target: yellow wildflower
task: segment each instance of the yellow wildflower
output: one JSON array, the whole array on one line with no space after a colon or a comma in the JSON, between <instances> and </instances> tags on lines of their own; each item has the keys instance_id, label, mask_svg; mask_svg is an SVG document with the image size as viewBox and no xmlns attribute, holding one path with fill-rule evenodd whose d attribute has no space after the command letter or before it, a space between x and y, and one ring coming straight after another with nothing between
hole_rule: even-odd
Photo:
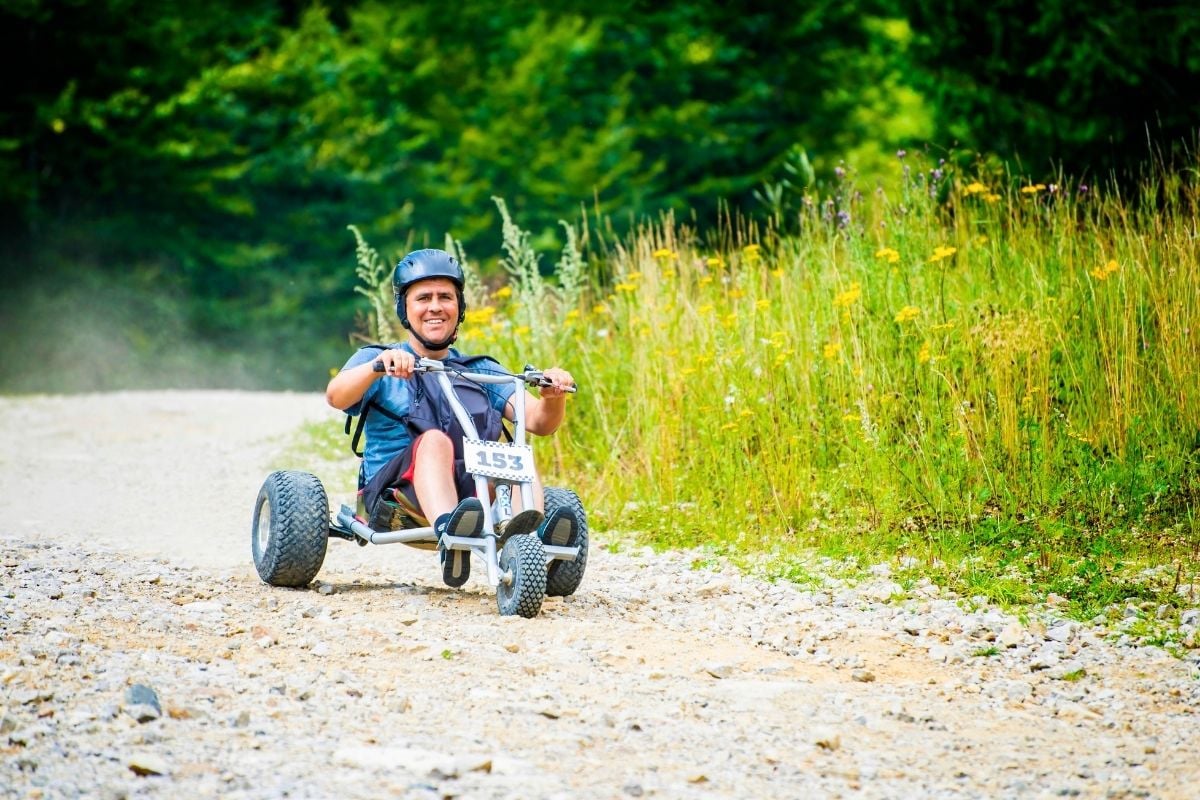
<instances>
[{"instance_id":1,"label":"yellow wildflower","mask_svg":"<svg viewBox=\"0 0 1200 800\"><path fill-rule=\"evenodd\" d=\"M567 320L572 320L578 318L580 315L580 311L576 308L571 308L565 315Z\"/></svg>"},{"instance_id":2,"label":"yellow wildflower","mask_svg":"<svg viewBox=\"0 0 1200 800\"><path fill-rule=\"evenodd\" d=\"M771 301L764 299L756 300L756 307L760 310L765 310L771 307Z\"/></svg>"},{"instance_id":3,"label":"yellow wildflower","mask_svg":"<svg viewBox=\"0 0 1200 800\"><path fill-rule=\"evenodd\" d=\"M729 298L736 299L740 298L745 295L743 290L735 288L729 291Z\"/></svg>"},{"instance_id":4,"label":"yellow wildflower","mask_svg":"<svg viewBox=\"0 0 1200 800\"><path fill-rule=\"evenodd\" d=\"M675 269L668 268L663 270L661 274L664 278L669 279L674 278L676 275Z\"/></svg>"},{"instance_id":5,"label":"yellow wildflower","mask_svg":"<svg viewBox=\"0 0 1200 800\"><path fill-rule=\"evenodd\" d=\"M945 323L941 323L934 325L930 328L931 332L939 332L951 330L955 327L955 323L951 321Z\"/></svg>"},{"instance_id":6,"label":"yellow wildflower","mask_svg":"<svg viewBox=\"0 0 1200 800\"><path fill-rule=\"evenodd\" d=\"M979 194L987 192L987 187L980 182L976 181L969 184L965 187L965 192L969 195Z\"/></svg>"},{"instance_id":7,"label":"yellow wildflower","mask_svg":"<svg viewBox=\"0 0 1200 800\"><path fill-rule=\"evenodd\" d=\"M721 426L720 430L724 431L736 429L738 426L738 422L727 422Z\"/></svg>"},{"instance_id":8,"label":"yellow wildflower","mask_svg":"<svg viewBox=\"0 0 1200 800\"><path fill-rule=\"evenodd\" d=\"M610 313L607 305L601 303L597 303L592 308L592 315L599 315L606 314Z\"/></svg>"},{"instance_id":9,"label":"yellow wildflower","mask_svg":"<svg viewBox=\"0 0 1200 800\"><path fill-rule=\"evenodd\" d=\"M661 260L669 260L677 257L673 251L667 248L659 248L653 252L653 258Z\"/></svg>"},{"instance_id":10,"label":"yellow wildflower","mask_svg":"<svg viewBox=\"0 0 1200 800\"><path fill-rule=\"evenodd\" d=\"M1020 193L1032 195L1037 193L1046 189L1046 184L1038 183L1030 185L1021 188Z\"/></svg>"},{"instance_id":11,"label":"yellow wildflower","mask_svg":"<svg viewBox=\"0 0 1200 800\"><path fill-rule=\"evenodd\" d=\"M704 286L712 282L713 278L709 275L701 276L698 282L700 286Z\"/></svg>"},{"instance_id":12,"label":"yellow wildflower","mask_svg":"<svg viewBox=\"0 0 1200 800\"><path fill-rule=\"evenodd\" d=\"M784 274L784 271L781 267L771 271L771 275L776 278L782 278Z\"/></svg>"},{"instance_id":13,"label":"yellow wildflower","mask_svg":"<svg viewBox=\"0 0 1200 800\"><path fill-rule=\"evenodd\" d=\"M876 259L885 259L889 263L897 263L900 259L900 254L895 249L888 247L883 247L874 254Z\"/></svg>"},{"instance_id":14,"label":"yellow wildflower","mask_svg":"<svg viewBox=\"0 0 1200 800\"><path fill-rule=\"evenodd\" d=\"M522 338L529 335L531 331L530 327L526 325L522 325L517 327L514 331L515 336Z\"/></svg>"},{"instance_id":15,"label":"yellow wildflower","mask_svg":"<svg viewBox=\"0 0 1200 800\"><path fill-rule=\"evenodd\" d=\"M1114 273L1119 271L1120 267L1116 260L1110 260L1103 266L1097 267L1089 271L1089 274L1098 281L1103 281L1107 279Z\"/></svg>"},{"instance_id":16,"label":"yellow wildflower","mask_svg":"<svg viewBox=\"0 0 1200 800\"><path fill-rule=\"evenodd\" d=\"M907 305L902 308L895 316L894 320L899 323L909 322L919 316L921 312L918 307Z\"/></svg>"},{"instance_id":17,"label":"yellow wildflower","mask_svg":"<svg viewBox=\"0 0 1200 800\"><path fill-rule=\"evenodd\" d=\"M922 364L929 362L931 359L931 348L929 342L924 342L917 355L918 362Z\"/></svg>"},{"instance_id":18,"label":"yellow wildflower","mask_svg":"<svg viewBox=\"0 0 1200 800\"><path fill-rule=\"evenodd\" d=\"M957 248L949 246L940 246L935 249L934 253L929 260L929 263L935 263L951 256L957 252Z\"/></svg>"},{"instance_id":19,"label":"yellow wildflower","mask_svg":"<svg viewBox=\"0 0 1200 800\"><path fill-rule=\"evenodd\" d=\"M631 293L635 292L637 288L634 284L622 282L615 285L613 290L619 293Z\"/></svg>"},{"instance_id":20,"label":"yellow wildflower","mask_svg":"<svg viewBox=\"0 0 1200 800\"><path fill-rule=\"evenodd\" d=\"M994 193L989 193L982 198L989 203L993 203L998 202L1001 198L1000 194Z\"/></svg>"},{"instance_id":21,"label":"yellow wildflower","mask_svg":"<svg viewBox=\"0 0 1200 800\"><path fill-rule=\"evenodd\" d=\"M849 307L859 300L861 296L861 284L853 281L847 289L837 294L833 302L835 307Z\"/></svg>"},{"instance_id":22,"label":"yellow wildflower","mask_svg":"<svg viewBox=\"0 0 1200 800\"><path fill-rule=\"evenodd\" d=\"M837 342L828 342L823 347L823 357L827 360L832 360L837 357L841 350L841 344Z\"/></svg>"},{"instance_id":23,"label":"yellow wildflower","mask_svg":"<svg viewBox=\"0 0 1200 800\"><path fill-rule=\"evenodd\" d=\"M512 296L512 287L505 285L496 290L495 294L495 298L504 299Z\"/></svg>"},{"instance_id":24,"label":"yellow wildflower","mask_svg":"<svg viewBox=\"0 0 1200 800\"><path fill-rule=\"evenodd\" d=\"M761 260L761 247L757 244L750 244L743 248L742 252L743 256L747 263L754 264Z\"/></svg>"},{"instance_id":25,"label":"yellow wildflower","mask_svg":"<svg viewBox=\"0 0 1200 800\"><path fill-rule=\"evenodd\" d=\"M861 416L857 414L848 413L844 414L842 418L844 422L850 423L859 422L861 421Z\"/></svg>"},{"instance_id":26,"label":"yellow wildflower","mask_svg":"<svg viewBox=\"0 0 1200 800\"><path fill-rule=\"evenodd\" d=\"M489 323L495 313L496 309L490 306L487 306L474 309L469 309L466 314L465 321L469 324L484 324Z\"/></svg>"},{"instance_id":27,"label":"yellow wildflower","mask_svg":"<svg viewBox=\"0 0 1200 800\"><path fill-rule=\"evenodd\" d=\"M700 306L696 311L700 314L708 314L713 312L714 308L713 304L705 304Z\"/></svg>"},{"instance_id":28,"label":"yellow wildflower","mask_svg":"<svg viewBox=\"0 0 1200 800\"><path fill-rule=\"evenodd\" d=\"M626 280L631 281L637 281L642 277L642 273L639 271L629 273L626 277Z\"/></svg>"},{"instance_id":29,"label":"yellow wildflower","mask_svg":"<svg viewBox=\"0 0 1200 800\"><path fill-rule=\"evenodd\" d=\"M712 269L721 269L725 267L725 263L722 257L717 255L708 258L706 262L708 267Z\"/></svg>"}]
</instances>

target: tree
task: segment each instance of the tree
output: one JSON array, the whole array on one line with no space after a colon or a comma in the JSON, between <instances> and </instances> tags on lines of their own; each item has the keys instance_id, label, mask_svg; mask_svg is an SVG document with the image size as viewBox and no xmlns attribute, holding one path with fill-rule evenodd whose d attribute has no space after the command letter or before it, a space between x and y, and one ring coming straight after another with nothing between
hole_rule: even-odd
<instances>
[{"instance_id":1,"label":"tree","mask_svg":"<svg viewBox=\"0 0 1200 800\"><path fill-rule=\"evenodd\" d=\"M1010 0L979 4L955 0L900 0L897 11L910 19L914 31L912 79L936 105L941 141L1021 160L1024 169L1043 174L1061 165L1069 174L1128 172L1154 154L1168 155L1194 143L1200 99L1200 55L1194 45L1200 33L1200 16L1191 2L1128 3L1114 0L1088 4Z\"/></svg>"}]
</instances>

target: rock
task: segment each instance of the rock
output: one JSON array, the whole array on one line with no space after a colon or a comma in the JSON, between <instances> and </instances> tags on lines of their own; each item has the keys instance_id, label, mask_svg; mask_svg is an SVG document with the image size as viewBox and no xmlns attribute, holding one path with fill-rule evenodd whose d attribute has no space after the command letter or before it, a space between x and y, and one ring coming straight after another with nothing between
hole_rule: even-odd
<instances>
[{"instance_id":1,"label":"rock","mask_svg":"<svg viewBox=\"0 0 1200 800\"><path fill-rule=\"evenodd\" d=\"M1045 638L1049 640L1064 643L1069 643L1075 636L1077 627L1074 623L1068 622L1061 622L1052 626L1046 631Z\"/></svg>"},{"instance_id":2,"label":"rock","mask_svg":"<svg viewBox=\"0 0 1200 800\"><path fill-rule=\"evenodd\" d=\"M864 669L856 669L850 674L853 681L866 683L876 681L876 676L871 671Z\"/></svg>"},{"instance_id":3,"label":"rock","mask_svg":"<svg viewBox=\"0 0 1200 800\"><path fill-rule=\"evenodd\" d=\"M719 679L725 679L730 677L733 672L733 667L725 663L710 663L703 666L704 672L713 677Z\"/></svg>"},{"instance_id":4,"label":"rock","mask_svg":"<svg viewBox=\"0 0 1200 800\"><path fill-rule=\"evenodd\" d=\"M812 740L814 745L823 750L830 751L835 751L841 748L841 738L839 733L831 729L822 729L815 732Z\"/></svg>"},{"instance_id":5,"label":"rock","mask_svg":"<svg viewBox=\"0 0 1200 800\"><path fill-rule=\"evenodd\" d=\"M158 696L154 689L144 684L134 684L127 689L124 695L124 711L140 723L144 723L159 719L162 715L162 707Z\"/></svg>"},{"instance_id":6,"label":"rock","mask_svg":"<svg viewBox=\"0 0 1200 800\"><path fill-rule=\"evenodd\" d=\"M892 597L903 596L905 592L901 585L893 581L882 580L870 583L862 587L861 593L864 597L881 602L885 602L891 599Z\"/></svg>"},{"instance_id":7,"label":"rock","mask_svg":"<svg viewBox=\"0 0 1200 800\"><path fill-rule=\"evenodd\" d=\"M166 776L170 774L170 766L164 758L151 753L137 753L130 756L126 761L127 766L129 770L140 776Z\"/></svg>"},{"instance_id":8,"label":"rock","mask_svg":"<svg viewBox=\"0 0 1200 800\"><path fill-rule=\"evenodd\" d=\"M1019 623L1014 621L1008 624L997 637L997 644L1006 648L1013 648L1025 642L1027 637L1026 631Z\"/></svg>"}]
</instances>

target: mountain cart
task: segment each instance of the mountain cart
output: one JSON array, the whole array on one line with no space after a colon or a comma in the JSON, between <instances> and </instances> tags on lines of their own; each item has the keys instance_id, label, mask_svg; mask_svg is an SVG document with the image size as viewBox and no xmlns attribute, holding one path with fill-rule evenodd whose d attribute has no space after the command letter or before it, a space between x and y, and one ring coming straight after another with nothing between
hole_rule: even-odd
<instances>
[{"instance_id":1,"label":"mountain cart","mask_svg":"<svg viewBox=\"0 0 1200 800\"><path fill-rule=\"evenodd\" d=\"M582 503L572 490L547 486L543 493L545 515L561 508L573 515L577 524L576 542L569 547L543 543L535 532L544 515L534 509L536 470L531 446L526 442L524 387L549 385L541 371L527 365L521 374L465 371L432 359L420 358L414 372L434 373L463 431L462 452L484 512L482 533L475 537L444 535L442 544L448 551L463 550L483 563L488 583L495 588L500 615L533 618L540 612L544 597L573 595L582 581L588 554L588 526ZM439 542L432 526L422 526L406 517L372 528L367 519L345 504L331 517L324 487L316 476L303 471L281 470L268 475L255 502L252 529L252 553L257 572L263 581L271 586L299 587L308 585L320 571L330 538L351 541L361 546L400 543L421 549L437 550ZM512 442L483 440L454 387L451 377L479 384L517 384L511 399L514 415ZM513 492L520 492L522 512L513 514ZM376 371L382 371L382 362L376 362Z\"/></svg>"}]
</instances>

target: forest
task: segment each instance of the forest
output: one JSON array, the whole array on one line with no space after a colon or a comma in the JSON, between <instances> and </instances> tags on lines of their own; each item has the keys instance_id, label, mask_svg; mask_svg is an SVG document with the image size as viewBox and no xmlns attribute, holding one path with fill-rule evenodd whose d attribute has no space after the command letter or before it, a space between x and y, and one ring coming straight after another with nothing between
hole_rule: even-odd
<instances>
[{"instance_id":1,"label":"forest","mask_svg":"<svg viewBox=\"0 0 1200 800\"><path fill-rule=\"evenodd\" d=\"M724 219L759 220L780 235L804 236L805 208L843 193L848 180L861 194L900 185L897 153L920 153L945 174L1003 173L1010 187L1023 183L1137 186L1150 164L1194 177L1196 112L1200 105L1200 17L1192 3L877 0L797 2L465 2L459 4L256 0L4 0L0 5L0 38L9 64L0 109L1 390L23 392L195 386L316 389L343 359L365 304L356 292L354 227L391 262L412 246L453 244L487 281L503 276L501 201L524 231L549 278L570 238L599 286L613 283L610 255L632 232L668 218L715 238Z\"/></svg>"}]
</instances>

